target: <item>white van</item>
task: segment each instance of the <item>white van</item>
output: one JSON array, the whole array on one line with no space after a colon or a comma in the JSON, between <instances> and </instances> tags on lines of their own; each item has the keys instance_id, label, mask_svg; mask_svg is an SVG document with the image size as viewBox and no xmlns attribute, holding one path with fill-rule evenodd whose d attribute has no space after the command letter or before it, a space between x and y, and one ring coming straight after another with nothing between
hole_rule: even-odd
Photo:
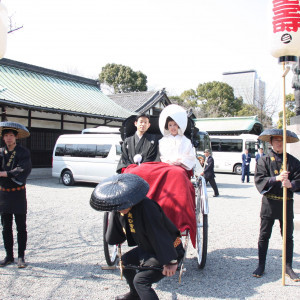
<instances>
[{"instance_id":1,"label":"white van","mask_svg":"<svg viewBox=\"0 0 300 300\"><path fill-rule=\"evenodd\" d=\"M119 128L113 127L103 126L99 126L95 128L89 128L83 129L81 133L84 134L116 134L120 133L120 132Z\"/></svg>"},{"instance_id":2,"label":"white van","mask_svg":"<svg viewBox=\"0 0 300 300\"><path fill-rule=\"evenodd\" d=\"M105 178L116 174L116 170L121 154L121 147L120 143L121 139L121 134L67 134L65 135L61 135L57 140L53 151L52 162L52 176L54 177L61 178L63 183L68 186L73 184L78 181L98 183Z\"/></svg>"}]
</instances>

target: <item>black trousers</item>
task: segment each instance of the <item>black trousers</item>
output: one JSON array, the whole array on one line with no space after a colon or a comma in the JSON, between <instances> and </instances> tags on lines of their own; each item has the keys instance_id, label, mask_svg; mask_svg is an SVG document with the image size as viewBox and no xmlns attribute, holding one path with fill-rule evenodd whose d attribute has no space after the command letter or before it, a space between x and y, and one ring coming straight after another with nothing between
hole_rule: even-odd
<instances>
[{"instance_id":1,"label":"black trousers","mask_svg":"<svg viewBox=\"0 0 300 300\"><path fill-rule=\"evenodd\" d=\"M14 257L13 250L13 243L14 245L13 236L13 214L3 213L1 215L1 223L3 227L2 236L3 234L4 247L6 251L6 253L9 258L13 258ZM18 252L18 257L24 257L26 248L27 241L26 218L26 214L14 214L17 232Z\"/></svg>"},{"instance_id":2,"label":"black trousers","mask_svg":"<svg viewBox=\"0 0 300 300\"><path fill-rule=\"evenodd\" d=\"M130 288L130 292L134 295L138 295L142 300L155 300L159 299L156 293L152 288L152 284L157 282L161 280L164 276L161 271L153 270L145 270L139 271L127 269L124 269L123 274ZM139 265L146 266L161 266L156 258L152 256L142 252L140 248L137 247L122 255L122 261L124 266L129 265L129 264L139 266Z\"/></svg>"},{"instance_id":3,"label":"black trousers","mask_svg":"<svg viewBox=\"0 0 300 300\"><path fill-rule=\"evenodd\" d=\"M265 264L265 263L267 252L269 241L270 238L272 233L272 228L274 224L275 219L269 218L261 218L261 222L259 239L258 244L259 256L259 260L260 264ZM292 265L293 255L293 239L294 223L292 219L291 220L287 220L286 241L286 263ZM282 235L283 226L283 222L280 218L279 220L280 224L281 234Z\"/></svg>"},{"instance_id":4,"label":"black trousers","mask_svg":"<svg viewBox=\"0 0 300 300\"><path fill-rule=\"evenodd\" d=\"M206 182L206 185L208 181L209 182L211 186L214 191L214 195L219 195L219 193L217 185L215 181L214 177L210 177L212 178L205 178Z\"/></svg>"}]
</instances>

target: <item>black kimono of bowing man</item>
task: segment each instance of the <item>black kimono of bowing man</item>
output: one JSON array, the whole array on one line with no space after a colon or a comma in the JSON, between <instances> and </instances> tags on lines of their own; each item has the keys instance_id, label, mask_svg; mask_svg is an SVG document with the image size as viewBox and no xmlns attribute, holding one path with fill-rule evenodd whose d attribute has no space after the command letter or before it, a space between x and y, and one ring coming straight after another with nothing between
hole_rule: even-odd
<instances>
[{"instance_id":1,"label":"black kimono of bowing man","mask_svg":"<svg viewBox=\"0 0 300 300\"><path fill-rule=\"evenodd\" d=\"M282 221L283 217L283 190L281 181L276 181L276 177L282 172L282 166L283 154L278 154L273 151L259 159L256 166L255 179L255 184L257 189L263 196L260 214L261 220L260 232L258 244L259 260L259 267L254 271L253 275L259 277L263 274L265 266L268 245L275 219L279 219L281 231L283 225ZM289 173L288 179L290 180L292 187L287 189L287 229L286 254L287 274L289 268L292 269L293 251L293 231L294 227L293 220L294 216L293 209L293 193L300 191L300 161L291 155L287 154L287 170Z\"/></svg>"},{"instance_id":2,"label":"black kimono of bowing man","mask_svg":"<svg viewBox=\"0 0 300 300\"><path fill-rule=\"evenodd\" d=\"M124 215L117 212L110 212L109 223L106 235L107 242L112 245L124 242L127 239L128 246L139 246L122 255L122 261L125 266L129 264L147 266L160 266L167 265L174 260L180 259L184 256L184 251L181 243L175 248L174 242L180 237L180 232L170 220L166 216L161 208L155 201L146 198L131 208L128 214ZM156 294L151 287L152 284L161 280L164 276L161 271L153 270L141 271L137 272L133 270L124 269L124 275L130 288L130 293L141 299L158 299Z\"/></svg>"},{"instance_id":3,"label":"black kimono of bowing man","mask_svg":"<svg viewBox=\"0 0 300 300\"><path fill-rule=\"evenodd\" d=\"M140 139L139 138L136 133L132 136L126 138L122 145L121 149L122 153L120 160L117 167L117 173L121 173L122 168L125 168L131 164L134 164L134 156L137 154L142 154L142 163L145 162L159 161L158 141L158 137L153 134L144 133Z\"/></svg>"}]
</instances>

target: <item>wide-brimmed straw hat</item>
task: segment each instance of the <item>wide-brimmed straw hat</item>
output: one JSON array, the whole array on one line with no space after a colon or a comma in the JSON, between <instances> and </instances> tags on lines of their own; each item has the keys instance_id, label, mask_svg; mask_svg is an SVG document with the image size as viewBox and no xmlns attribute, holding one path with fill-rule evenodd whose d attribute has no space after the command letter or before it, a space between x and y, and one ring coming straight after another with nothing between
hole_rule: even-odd
<instances>
[{"instance_id":1,"label":"wide-brimmed straw hat","mask_svg":"<svg viewBox=\"0 0 300 300\"><path fill-rule=\"evenodd\" d=\"M166 106L161 112L159 118L159 126L160 130L163 135L167 135L171 133L167 130L165 128L167 117L171 117L177 124L179 127L178 134L183 135L186 129L188 120L186 110L182 107L178 105L174 104L173 104Z\"/></svg>"},{"instance_id":2,"label":"wide-brimmed straw hat","mask_svg":"<svg viewBox=\"0 0 300 300\"><path fill-rule=\"evenodd\" d=\"M135 205L145 198L148 192L149 188L149 184L139 176L132 174L119 174L108 178L99 183L94 190L92 194L90 199L90 203L91 207L98 211L118 211L126 209Z\"/></svg>"},{"instance_id":3,"label":"wide-brimmed straw hat","mask_svg":"<svg viewBox=\"0 0 300 300\"><path fill-rule=\"evenodd\" d=\"M17 132L17 134L16 138L19 139L26 138L30 136L30 133L27 128L23 125L15 122L10 122L6 121L4 122L0 122L0 136L2 136L2 131L5 130L13 130Z\"/></svg>"},{"instance_id":4,"label":"wide-brimmed straw hat","mask_svg":"<svg viewBox=\"0 0 300 300\"><path fill-rule=\"evenodd\" d=\"M258 139L263 140L261 141L269 142L270 144L271 137L275 137L278 136L283 137L283 130L281 129L266 129L259 135ZM289 143L294 143L299 141L299 139L297 135L293 132L289 130L286 130L286 142Z\"/></svg>"}]
</instances>

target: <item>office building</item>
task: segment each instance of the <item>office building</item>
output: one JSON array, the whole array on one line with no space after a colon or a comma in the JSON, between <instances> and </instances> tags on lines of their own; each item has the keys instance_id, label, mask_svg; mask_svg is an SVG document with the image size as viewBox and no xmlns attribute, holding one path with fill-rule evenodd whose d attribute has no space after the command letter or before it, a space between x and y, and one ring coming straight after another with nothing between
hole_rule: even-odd
<instances>
[{"instance_id":1,"label":"office building","mask_svg":"<svg viewBox=\"0 0 300 300\"><path fill-rule=\"evenodd\" d=\"M229 85L234 89L234 93L235 97L243 97L243 103L254 105L261 109L264 107L265 101L265 83L258 76L255 70L246 70L248 71L226 72L223 73L223 81Z\"/></svg>"}]
</instances>

